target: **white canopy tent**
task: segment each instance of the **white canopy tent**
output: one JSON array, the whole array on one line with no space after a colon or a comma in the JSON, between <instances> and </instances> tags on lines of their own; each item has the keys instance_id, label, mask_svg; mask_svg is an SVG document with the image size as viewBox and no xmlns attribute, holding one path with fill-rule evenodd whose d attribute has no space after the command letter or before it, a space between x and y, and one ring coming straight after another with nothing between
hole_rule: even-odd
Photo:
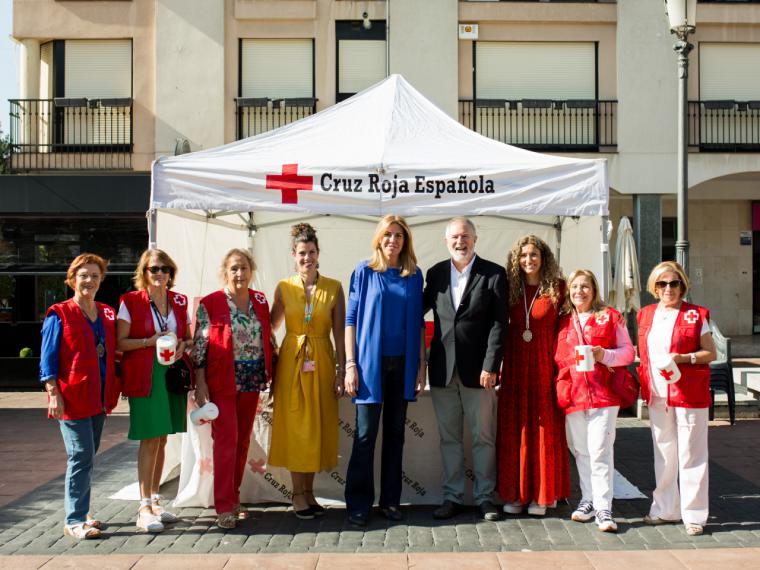
<instances>
[{"instance_id":1,"label":"white canopy tent","mask_svg":"<svg viewBox=\"0 0 760 570\"><path fill-rule=\"evenodd\" d=\"M477 252L483 257L502 263L515 240L526 233L538 234L554 248L565 271L580 267L593 269L604 283L608 263L606 229L608 187L605 161L576 159L539 154L512 147L479 135L446 115L397 74L345 101L309 117L264 134L205 151L157 160L153 166L149 240L169 253L180 268L175 288L195 299L220 287L219 262L229 247L249 247L257 261L256 286L271 299L276 283L293 271L289 248L289 229L294 222L308 221L317 228L321 247L320 272L343 281L345 289L356 262L370 255L370 240L378 217L387 213L409 216L418 263L423 270L448 256L442 237L447 218L457 215L475 216L478 233ZM411 413L417 430L408 438L405 471L417 483L404 490L403 501L437 501L437 428L429 398L422 398ZM182 470L177 505L209 506L213 501L210 483L200 463L211 450L210 430L189 425L181 446ZM281 500L287 473L265 465L270 430L264 414L258 414L248 463L253 467L244 480L241 501ZM316 481L321 497L341 498L341 484L352 439L341 429L341 463L330 476ZM165 469L169 471L180 462L179 444L170 446ZM351 422L350 402L341 401L341 416L348 426Z\"/></svg>"},{"instance_id":2,"label":"white canopy tent","mask_svg":"<svg viewBox=\"0 0 760 570\"><path fill-rule=\"evenodd\" d=\"M400 76L394 75L341 103L282 128L216 148L175 157L162 157L153 164L149 240L168 251L181 267L176 288L194 297L218 288L218 262L229 247L250 247L258 260L257 286L269 295L279 279L291 272L288 250L289 225L308 218L319 231L323 272L346 281L356 261L368 257L370 237L378 216L390 213L410 216L419 263L423 270L447 255L442 239L445 220L456 215L477 216L480 255L502 262L515 238L532 231L557 248L562 240L560 263L567 269L582 266L594 269L603 281L606 273L606 237L601 219L608 214L608 187L605 161L550 156L519 149L479 135L446 115Z\"/></svg>"}]
</instances>

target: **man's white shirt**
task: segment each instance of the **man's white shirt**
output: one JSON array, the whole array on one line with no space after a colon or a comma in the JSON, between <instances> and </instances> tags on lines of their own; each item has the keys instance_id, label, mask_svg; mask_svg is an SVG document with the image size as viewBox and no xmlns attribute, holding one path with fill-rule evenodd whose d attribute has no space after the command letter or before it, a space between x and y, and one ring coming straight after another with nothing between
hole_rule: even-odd
<instances>
[{"instance_id":1,"label":"man's white shirt","mask_svg":"<svg viewBox=\"0 0 760 570\"><path fill-rule=\"evenodd\" d=\"M472 259L464 269L462 272L459 272L454 264L453 259L450 263L450 279L452 300L455 311L459 306L475 260L477 256L475 254Z\"/></svg>"}]
</instances>

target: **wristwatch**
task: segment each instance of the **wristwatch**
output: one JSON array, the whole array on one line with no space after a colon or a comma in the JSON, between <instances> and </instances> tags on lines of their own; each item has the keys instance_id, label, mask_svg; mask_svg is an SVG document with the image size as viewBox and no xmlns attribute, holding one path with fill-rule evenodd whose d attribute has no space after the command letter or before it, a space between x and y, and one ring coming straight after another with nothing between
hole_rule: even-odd
<instances>
[{"instance_id":1,"label":"wristwatch","mask_svg":"<svg viewBox=\"0 0 760 570\"><path fill-rule=\"evenodd\" d=\"M697 363L697 357L695 353L690 353L689 358L690 356L690 363L693 365Z\"/></svg>"}]
</instances>

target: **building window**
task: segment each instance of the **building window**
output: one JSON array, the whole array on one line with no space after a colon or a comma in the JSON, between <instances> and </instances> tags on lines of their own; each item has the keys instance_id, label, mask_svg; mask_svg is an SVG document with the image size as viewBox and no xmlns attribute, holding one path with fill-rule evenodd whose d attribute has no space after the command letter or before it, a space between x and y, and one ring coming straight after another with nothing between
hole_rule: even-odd
<instances>
[{"instance_id":1,"label":"building window","mask_svg":"<svg viewBox=\"0 0 760 570\"><path fill-rule=\"evenodd\" d=\"M699 42L699 101L689 102L690 128L690 144L705 150L729 151L760 150L760 43L713 43Z\"/></svg>"},{"instance_id":2,"label":"building window","mask_svg":"<svg viewBox=\"0 0 760 570\"><path fill-rule=\"evenodd\" d=\"M131 169L132 132L132 41L128 39L104 40L54 40L40 45L39 92L29 99L15 99L10 101L10 130L12 138L11 171L60 169L77 170L102 169Z\"/></svg>"},{"instance_id":3,"label":"building window","mask_svg":"<svg viewBox=\"0 0 760 570\"><path fill-rule=\"evenodd\" d=\"M315 112L314 49L314 39L240 39L240 68L239 95L237 99L237 139L244 138L274 129L309 115Z\"/></svg>"},{"instance_id":4,"label":"building window","mask_svg":"<svg viewBox=\"0 0 760 570\"><path fill-rule=\"evenodd\" d=\"M464 111L468 117L460 117L463 123L487 136L508 143L530 148L592 148L609 143L599 137L599 107L597 85L597 44L593 42L500 42L480 41L475 43L473 51L473 83L474 101Z\"/></svg>"},{"instance_id":5,"label":"building window","mask_svg":"<svg viewBox=\"0 0 760 570\"><path fill-rule=\"evenodd\" d=\"M372 21L368 30L360 19L359 21L336 21L336 64L337 68L336 89L336 101L340 102L384 79L387 75L387 58L385 21Z\"/></svg>"},{"instance_id":6,"label":"building window","mask_svg":"<svg viewBox=\"0 0 760 570\"><path fill-rule=\"evenodd\" d=\"M130 39L104 40L66 40L53 42L53 83L55 122L60 127L57 131L58 143L79 147L83 145L126 145L131 143L132 57L132 43Z\"/></svg>"}]
</instances>

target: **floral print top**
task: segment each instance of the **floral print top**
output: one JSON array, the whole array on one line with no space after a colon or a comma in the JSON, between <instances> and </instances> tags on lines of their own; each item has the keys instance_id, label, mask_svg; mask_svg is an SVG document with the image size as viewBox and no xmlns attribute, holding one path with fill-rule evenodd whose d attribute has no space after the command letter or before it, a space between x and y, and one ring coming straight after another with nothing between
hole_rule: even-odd
<instances>
[{"instance_id":1,"label":"floral print top","mask_svg":"<svg viewBox=\"0 0 760 570\"><path fill-rule=\"evenodd\" d=\"M247 312L240 311L235 304L229 290L224 288L230 313L230 319L233 341L235 380L238 392L252 392L264 390L267 386L262 338L262 328L260 322L256 316L253 306L249 300ZM205 368L208 350L210 321L205 305L200 304L197 310L192 359L196 368Z\"/></svg>"}]
</instances>

